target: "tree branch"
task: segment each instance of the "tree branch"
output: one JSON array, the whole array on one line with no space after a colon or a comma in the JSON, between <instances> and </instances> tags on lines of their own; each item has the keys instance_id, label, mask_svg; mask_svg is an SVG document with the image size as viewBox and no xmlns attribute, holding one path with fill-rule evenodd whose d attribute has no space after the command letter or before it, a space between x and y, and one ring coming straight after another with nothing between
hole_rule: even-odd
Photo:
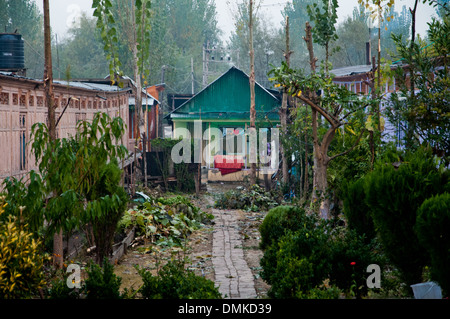
<instances>
[{"instance_id":1,"label":"tree branch","mask_svg":"<svg viewBox=\"0 0 450 319\"><path fill-rule=\"evenodd\" d=\"M324 116L327 121L333 126L339 123L340 123L340 121L332 115L330 114L324 109L318 105L314 103L313 102L302 95L299 97L298 98L310 106L318 112L323 116Z\"/></svg>"},{"instance_id":2,"label":"tree branch","mask_svg":"<svg viewBox=\"0 0 450 319\"><path fill-rule=\"evenodd\" d=\"M339 157L346 155L352 151L358 146L361 139L366 130L364 129L363 129L357 140L353 146L351 148L344 152L331 157L328 161L329 162Z\"/></svg>"},{"instance_id":3,"label":"tree branch","mask_svg":"<svg viewBox=\"0 0 450 319\"><path fill-rule=\"evenodd\" d=\"M340 120L340 122L344 121L346 118L362 109L366 108L369 104L364 104L364 105L348 113L343 117ZM341 123L340 123L341 125L343 124Z\"/></svg>"}]
</instances>

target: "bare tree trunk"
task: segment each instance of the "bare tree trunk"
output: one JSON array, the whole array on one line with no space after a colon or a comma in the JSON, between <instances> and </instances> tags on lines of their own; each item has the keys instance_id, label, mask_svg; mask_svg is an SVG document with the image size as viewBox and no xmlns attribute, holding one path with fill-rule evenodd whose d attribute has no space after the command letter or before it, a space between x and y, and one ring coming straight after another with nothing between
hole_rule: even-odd
<instances>
[{"instance_id":1,"label":"bare tree trunk","mask_svg":"<svg viewBox=\"0 0 450 319\"><path fill-rule=\"evenodd\" d=\"M413 53L412 52L413 46L415 42L416 32L416 11L417 13L418 0L415 0L415 1L413 9L410 9L411 14L412 18L411 27L411 33L410 54L410 60L412 60L411 58ZM411 96L414 97L415 95L415 91L414 93L415 88L415 84L414 82L415 76L414 72L413 65L409 64L410 78L410 84Z\"/></svg>"},{"instance_id":2,"label":"bare tree trunk","mask_svg":"<svg viewBox=\"0 0 450 319\"><path fill-rule=\"evenodd\" d=\"M44 18L44 34L45 56L44 81L44 86L46 102L48 114L48 127L50 139L52 143L56 140L56 115L55 111L53 87L52 88L53 80L52 60L51 41L50 12L49 7L49 0L43 0ZM63 268L63 236L62 229L54 234L53 243L53 265L58 268Z\"/></svg>"},{"instance_id":3,"label":"bare tree trunk","mask_svg":"<svg viewBox=\"0 0 450 319\"><path fill-rule=\"evenodd\" d=\"M381 94L381 7L379 7L379 18L378 39L378 64L377 89L379 90L379 94ZM381 131L381 105L382 104L378 103L377 111L378 131Z\"/></svg>"},{"instance_id":4,"label":"bare tree trunk","mask_svg":"<svg viewBox=\"0 0 450 319\"><path fill-rule=\"evenodd\" d=\"M280 119L282 133L286 139L287 133L287 115L288 99L288 95L286 91L283 93L282 104L280 111ZM282 180L284 185L287 185L289 182L289 173L288 160L286 156L284 148L283 143L281 143L280 147L282 162ZM289 23L289 18L287 15L286 20L286 46L285 57L287 65L290 66L290 57L292 53L290 50L290 46Z\"/></svg>"},{"instance_id":5,"label":"bare tree trunk","mask_svg":"<svg viewBox=\"0 0 450 319\"><path fill-rule=\"evenodd\" d=\"M328 166L327 159L322 156L316 160L317 165L314 176L315 184L314 193L313 197L320 203L319 212L321 218L326 219L330 218L329 212L330 204L330 200L327 198L326 193L328 185L327 180L327 168Z\"/></svg>"},{"instance_id":6,"label":"bare tree trunk","mask_svg":"<svg viewBox=\"0 0 450 319\"><path fill-rule=\"evenodd\" d=\"M308 109L307 108L305 109L306 113L304 120L305 134L304 140L305 146L305 157L304 182L304 198L306 199L308 195L309 187L309 183L308 160L308 133L306 129L307 125L306 126L307 119L307 115L308 115L307 111Z\"/></svg>"},{"instance_id":7,"label":"bare tree trunk","mask_svg":"<svg viewBox=\"0 0 450 319\"><path fill-rule=\"evenodd\" d=\"M312 122L313 144L313 187L312 200L315 201L320 200L321 195L320 194L323 187L323 179L318 177L323 177L323 172L319 173L319 168L323 169L324 165L320 163L318 159L320 154L319 150L318 133L318 117L317 110L311 107L312 115ZM312 28L307 21L305 30L306 36L302 38L305 40L309 54L310 61L310 65L311 73L315 75L316 69L316 65L317 59L314 54L312 35ZM313 100L314 98L312 95L311 97ZM314 95L314 92L310 93Z\"/></svg>"},{"instance_id":8,"label":"bare tree trunk","mask_svg":"<svg viewBox=\"0 0 450 319\"><path fill-rule=\"evenodd\" d=\"M306 22L305 32L307 36L303 37L303 38L307 45L310 61L310 65L311 73L315 75L316 69L316 64L318 60L314 53L312 35L312 28L308 22ZM312 112L312 117L313 139L316 138L317 140L317 125L318 121L317 116L317 111L311 108ZM315 154L315 148L316 143L313 143L313 162L314 160L313 167L313 192L312 197L314 201L315 195L315 191L314 193L315 185L315 171L317 166L317 162ZM305 194L307 197L308 181L308 176L305 172ZM305 150L307 147L306 143L307 139L307 135L305 135ZM305 155L306 161L307 159L307 155Z\"/></svg>"},{"instance_id":9,"label":"bare tree trunk","mask_svg":"<svg viewBox=\"0 0 450 319\"><path fill-rule=\"evenodd\" d=\"M255 62L253 42L253 0L249 0L249 31L250 37L249 41L250 49L250 94L251 98L250 105L250 130L256 130L256 123L255 90ZM256 184L256 163L252 161L251 165L250 178L250 184L252 185Z\"/></svg>"}]
</instances>

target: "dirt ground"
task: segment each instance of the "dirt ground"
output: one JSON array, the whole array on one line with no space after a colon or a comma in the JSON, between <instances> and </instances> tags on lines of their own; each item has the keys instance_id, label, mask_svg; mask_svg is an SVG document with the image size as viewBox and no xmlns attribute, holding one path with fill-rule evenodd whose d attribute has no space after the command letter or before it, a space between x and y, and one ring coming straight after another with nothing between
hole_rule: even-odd
<instances>
[{"instance_id":1,"label":"dirt ground","mask_svg":"<svg viewBox=\"0 0 450 319\"><path fill-rule=\"evenodd\" d=\"M214 281L215 277L212 259L213 224L209 224L191 234L188 238L184 248L159 249L154 245L150 243L139 245L133 248L129 248L127 254L122 257L115 267L115 273L122 278L122 289L138 289L142 286L142 281L135 267L137 266L151 271L156 274L158 267L160 267L170 259L187 260L186 267L192 270L197 274ZM243 249L245 259L252 272L254 277L255 287L258 298L266 298L269 287L260 277L261 266L259 262L263 254L259 247L260 236L259 231L259 227L267 212L248 212L240 210L235 210L238 215L238 228L242 236ZM207 191L202 193L199 199L193 200L204 212L211 213L211 207L214 202L214 195L229 189L235 189L241 185L237 184L224 184L219 183L208 185Z\"/></svg>"}]
</instances>

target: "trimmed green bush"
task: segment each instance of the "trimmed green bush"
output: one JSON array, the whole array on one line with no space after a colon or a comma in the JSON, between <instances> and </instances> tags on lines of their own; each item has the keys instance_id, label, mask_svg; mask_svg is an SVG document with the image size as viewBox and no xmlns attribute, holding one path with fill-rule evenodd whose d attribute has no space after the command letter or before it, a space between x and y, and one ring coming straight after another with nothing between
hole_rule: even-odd
<instances>
[{"instance_id":1,"label":"trimmed green bush","mask_svg":"<svg viewBox=\"0 0 450 319\"><path fill-rule=\"evenodd\" d=\"M140 291L144 299L221 299L222 297L220 293L212 281L200 276L198 276L192 271L185 269L183 263L179 261L172 261L163 266L158 272L158 276L154 276L148 271L144 269L137 269L144 283Z\"/></svg>"},{"instance_id":2,"label":"trimmed green bush","mask_svg":"<svg viewBox=\"0 0 450 319\"><path fill-rule=\"evenodd\" d=\"M417 221L415 229L420 242L427 250L431 257L431 278L439 284L442 289L445 296L449 296L450 292L450 203L450 193L445 193L425 200L420 207L418 211Z\"/></svg>"},{"instance_id":3,"label":"trimmed green bush","mask_svg":"<svg viewBox=\"0 0 450 319\"><path fill-rule=\"evenodd\" d=\"M420 149L413 153L406 153L401 164L397 167L389 163L378 164L376 169L365 177L366 181L365 188L367 205L369 206L376 230L388 258L401 272L403 281L409 285L421 282L423 267L429 263L428 253L420 243L414 230L418 208L427 199L434 195L442 193L449 188L449 172L440 169L436 160L428 149Z\"/></svg>"},{"instance_id":4,"label":"trimmed green bush","mask_svg":"<svg viewBox=\"0 0 450 319\"><path fill-rule=\"evenodd\" d=\"M315 217L311 216L307 216L305 211L303 208L292 206L280 206L270 210L260 226L260 231L261 237L260 248L264 250L270 246L273 242L277 242L288 230L295 231L301 228L305 228L309 229L313 227L315 222L317 221Z\"/></svg>"},{"instance_id":5,"label":"trimmed green bush","mask_svg":"<svg viewBox=\"0 0 450 319\"><path fill-rule=\"evenodd\" d=\"M279 242L273 242L271 246L266 250L261 262L262 269L261 277L272 286L267 294L272 298L281 299L297 298L302 295L306 294L312 289L321 285L326 278L330 268L327 257L329 250L327 246L327 236L323 228L306 229L302 228L295 232L291 231L280 238Z\"/></svg>"}]
</instances>

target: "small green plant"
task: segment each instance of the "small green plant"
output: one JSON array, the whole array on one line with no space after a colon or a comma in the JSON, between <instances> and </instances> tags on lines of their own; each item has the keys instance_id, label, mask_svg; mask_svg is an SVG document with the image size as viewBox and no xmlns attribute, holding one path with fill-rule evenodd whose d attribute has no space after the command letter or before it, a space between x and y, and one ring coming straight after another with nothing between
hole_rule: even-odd
<instances>
[{"instance_id":1,"label":"small green plant","mask_svg":"<svg viewBox=\"0 0 450 319\"><path fill-rule=\"evenodd\" d=\"M415 228L419 239L422 245L426 248L430 255L431 259L431 279L437 282L443 290L445 296L450 296L450 273L449 275L450 263L450 193L445 193L425 200L418 210L417 222Z\"/></svg>"},{"instance_id":2,"label":"small green plant","mask_svg":"<svg viewBox=\"0 0 450 319\"><path fill-rule=\"evenodd\" d=\"M114 274L114 266L106 259L104 259L102 268L98 264L92 263L89 268L88 273L88 277L85 282L85 284L87 295L87 299L121 299L122 297L120 293L121 278Z\"/></svg>"},{"instance_id":3,"label":"small green plant","mask_svg":"<svg viewBox=\"0 0 450 319\"><path fill-rule=\"evenodd\" d=\"M218 289L213 282L203 277L195 275L193 271L188 270L184 268L184 263L180 261L170 261L158 271L158 275L156 276L152 275L152 273L144 269L137 268L140 275L144 283L140 290L141 295L145 299L221 299L222 297Z\"/></svg>"},{"instance_id":4,"label":"small green plant","mask_svg":"<svg viewBox=\"0 0 450 319\"><path fill-rule=\"evenodd\" d=\"M70 300L81 299L81 296L84 291L85 286L83 285L80 289L76 288L68 288L67 281L68 275L61 275L56 277L51 281L51 285L48 289L48 294L50 299L57 300Z\"/></svg>"},{"instance_id":5,"label":"small green plant","mask_svg":"<svg viewBox=\"0 0 450 319\"><path fill-rule=\"evenodd\" d=\"M313 288L305 293L301 292L297 294L296 298L301 299L321 299L319 300L328 299L338 299L342 294L342 292L338 287L321 285L317 287Z\"/></svg>"}]
</instances>

